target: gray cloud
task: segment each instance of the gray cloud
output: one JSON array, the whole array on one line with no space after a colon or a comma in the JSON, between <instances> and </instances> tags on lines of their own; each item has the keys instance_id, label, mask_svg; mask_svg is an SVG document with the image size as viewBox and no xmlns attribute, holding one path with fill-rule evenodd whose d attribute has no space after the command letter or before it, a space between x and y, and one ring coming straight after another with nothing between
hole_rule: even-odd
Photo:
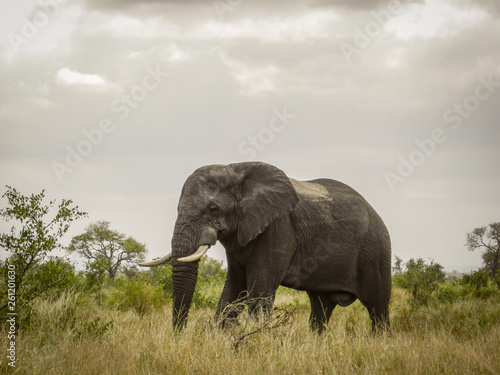
<instances>
[{"instance_id":1,"label":"gray cloud","mask_svg":"<svg viewBox=\"0 0 500 375\"><path fill-rule=\"evenodd\" d=\"M382 24L379 33L348 62L341 49L341 43L354 43L355 33L373 19L372 9L379 9L389 2L356 2L349 11L344 2L291 2L285 10L282 2L243 2L221 22L211 2L121 2L86 2L100 13L83 9L68 32L64 47L38 49L38 37L11 59L3 59L0 74L0 164L6 181L28 193L45 188L55 196L70 197L91 214L91 220L110 219L115 227L149 243L152 257L167 249L179 192L185 178L200 165L246 160L249 154L241 154L241 144L268 127L276 111L285 109L297 116L258 149L255 158L276 164L293 177L304 179L331 177L352 184L378 208L391 229L396 253L404 257L432 257L439 262L452 262L458 257L443 250L452 247L468 265L470 253L460 254L465 231L494 220L499 204L492 186L498 186L499 132L497 125L499 88L486 100L478 101L478 108L454 131L443 119L444 112L474 94L479 78L491 74L500 81L498 42L500 28L492 17L479 13L463 22L439 24L431 34L426 24L411 23L427 15L418 11L428 3L401 9L408 18L398 26ZM384 178L384 172L397 170L400 156L406 159L416 148L415 140L427 139L438 126L446 130L447 139L392 194ZM104 117L113 120L114 129L59 183L50 163L65 162L69 148L76 149L85 138L84 132L96 129ZM170 75L153 89L140 91L146 75L158 66ZM124 119L114 103L122 106L135 89L137 100L133 101ZM470 9L494 4L475 2ZM92 76L97 84L85 84ZM40 38L50 37L41 30ZM464 1L459 10L467 9Z\"/></svg>"},{"instance_id":2,"label":"gray cloud","mask_svg":"<svg viewBox=\"0 0 500 375\"><path fill-rule=\"evenodd\" d=\"M385 7L392 3L398 3L401 5L415 3L424 3L424 0L357 0L353 1L347 0L315 0L311 3L316 6L328 6L337 7L342 9L359 10L367 10L380 8Z\"/></svg>"},{"instance_id":3,"label":"gray cloud","mask_svg":"<svg viewBox=\"0 0 500 375\"><path fill-rule=\"evenodd\" d=\"M472 6L475 4L477 4L487 11L498 16L500 15L500 3L496 0L470 0L470 6Z\"/></svg>"},{"instance_id":4,"label":"gray cloud","mask_svg":"<svg viewBox=\"0 0 500 375\"><path fill-rule=\"evenodd\" d=\"M109 0L102 1L96 0L84 0L90 7L111 10L125 9L135 7L158 7L176 5L180 5L184 7L198 7L202 4L208 3L201 0L191 0L187 1L179 0ZM311 8L332 7L342 9L365 10L374 9L386 6L391 3L397 2L401 4L416 3L424 3L424 0L357 0L353 1L347 0L314 0L308 3ZM245 6L259 8L259 12L265 9L279 11L286 13L286 9L293 8L302 8L303 1L275 1L255 0L227 1L221 0L218 4L225 4L229 7L236 7ZM214 6L215 0L209 5Z\"/></svg>"}]
</instances>

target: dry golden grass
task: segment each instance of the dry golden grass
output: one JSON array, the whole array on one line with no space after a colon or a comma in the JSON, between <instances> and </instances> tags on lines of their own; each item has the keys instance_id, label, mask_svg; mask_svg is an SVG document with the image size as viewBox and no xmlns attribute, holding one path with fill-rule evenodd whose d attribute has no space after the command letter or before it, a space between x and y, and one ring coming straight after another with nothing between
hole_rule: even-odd
<instances>
[{"instance_id":1,"label":"dry golden grass","mask_svg":"<svg viewBox=\"0 0 500 375\"><path fill-rule=\"evenodd\" d=\"M274 374L500 374L500 305L498 301L464 301L413 311L405 303L405 293L395 289L391 312L392 326L390 333L372 335L367 311L358 302L347 308L336 308L326 334L318 336L310 332L307 323L308 318L307 297L302 294L282 289L275 305L281 308L274 312L272 321L255 321L243 316L241 326L224 332L214 327L213 311L206 309L192 309L187 329L180 334L175 334L172 329L170 306L141 317L135 313L102 308L93 303L86 302L69 293L52 303L40 302L35 306L30 329L21 327L17 341L18 351L17 366L13 373L21 374ZM6 336L2 331L0 344L3 349L7 344ZM3 357L0 373L7 373L8 368ZM104 326L112 320L114 325Z\"/></svg>"}]
</instances>

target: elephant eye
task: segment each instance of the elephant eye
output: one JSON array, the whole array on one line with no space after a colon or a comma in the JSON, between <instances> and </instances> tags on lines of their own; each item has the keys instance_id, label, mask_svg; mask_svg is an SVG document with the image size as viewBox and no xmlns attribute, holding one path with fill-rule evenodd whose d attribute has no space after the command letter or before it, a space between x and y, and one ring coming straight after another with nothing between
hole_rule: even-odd
<instances>
[{"instance_id":1,"label":"elephant eye","mask_svg":"<svg viewBox=\"0 0 500 375\"><path fill-rule=\"evenodd\" d=\"M220 212L220 210L221 210L219 206L215 205L211 205L209 208L210 213L211 213L215 214Z\"/></svg>"}]
</instances>

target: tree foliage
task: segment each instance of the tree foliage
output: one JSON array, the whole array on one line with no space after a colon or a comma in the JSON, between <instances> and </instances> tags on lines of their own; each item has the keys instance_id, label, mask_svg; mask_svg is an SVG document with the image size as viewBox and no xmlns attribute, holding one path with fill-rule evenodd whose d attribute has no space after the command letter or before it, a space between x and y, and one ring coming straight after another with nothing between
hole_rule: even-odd
<instances>
[{"instance_id":1,"label":"tree foliage","mask_svg":"<svg viewBox=\"0 0 500 375\"><path fill-rule=\"evenodd\" d=\"M101 269L105 269L109 277L113 279L121 269L125 265L139 262L144 260L147 251L145 245L126 235L110 229L110 223L106 221L99 221L88 226L83 234L73 237L67 250L71 253L76 253L88 260L87 267L94 271Z\"/></svg>"},{"instance_id":2,"label":"tree foliage","mask_svg":"<svg viewBox=\"0 0 500 375\"><path fill-rule=\"evenodd\" d=\"M127 278L122 276L117 277L114 281L111 288L105 293L105 300L107 305L114 306L123 311L130 310L135 310L139 315L143 315L151 311L156 308L163 306L167 301L167 297L161 285L151 283L142 274L137 274L131 278Z\"/></svg>"},{"instance_id":3,"label":"tree foliage","mask_svg":"<svg viewBox=\"0 0 500 375\"><path fill-rule=\"evenodd\" d=\"M474 251L478 249L483 249L484 251L482 255L484 265L486 269L490 271L492 279L494 278L500 269L500 222L490 223L488 227L482 227L476 228L471 232L467 234L466 241L466 245L469 251Z\"/></svg>"},{"instance_id":4,"label":"tree foliage","mask_svg":"<svg viewBox=\"0 0 500 375\"><path fill-rule=\"evenodd\" d=\"M1 276L0 287L0 310L5 309L8 305L4 299L7 294L7 286L6 281L9 268L15 268L16 302L17 312L35 298L55 287L67 282L74 273L73 266L66 261L55 257L48 259L48 254L54 250L62 248L60 241L69 228L73 221L86 216L85 212L79 211L78 207L72 205L73 201L63 199L54 213L55 199L44 205L45 189L41 193L25 196L12 187L7 186L7 190L1 198L7 198L8 206L0 210L0 215L4 220L17 222L17 227L12 225L10 233L0 233L0 246L7 252L8 256L0 269Z\"/></svg>"},{"instance_id":5,"label":"tree foliage","mask_svg":"<svg viewBox=\"0 0 500 375\"><path fill-rule=\"evenodd\" d=\"M412 302L415 306L428 305L431 299L432 294L445 280L445 274L442 266L432 260L428 264L422 259L410 259L405 265L400 258L396 257L395 267L393 269L395 274L393 279L396 285L397 285L408 290L412 297Z\"/></svg>"},{"instance_id":6,"label":"tree foliage","mask_svg":"<svg viewBox=\"0 0 500 375\"><path fill-rule=\"evenodd\" d=\"M227 271L223 269L223 265L221 261L208 257L203 257L200 262L198 272L199 276L203 281L208 282L217 282L226 280Z\"/></svg>"}]
</instances>

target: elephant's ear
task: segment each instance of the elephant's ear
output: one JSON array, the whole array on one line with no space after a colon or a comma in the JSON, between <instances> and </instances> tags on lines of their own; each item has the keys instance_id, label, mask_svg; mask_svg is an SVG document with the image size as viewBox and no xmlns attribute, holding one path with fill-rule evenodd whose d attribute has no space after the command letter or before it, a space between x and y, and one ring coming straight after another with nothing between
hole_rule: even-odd
<instances>
[{"instance_id":1,"label":"elephant's ear","mask_svg":"<svg viewBox=\"0 0 500 375\"><path fill-rule=\"evenodd\" d=\"M298 196L290 180L283 171L271 165L257 162L248 162L228 165L238 176L240 197L239 199L237 212L238 224L237 228L238 236L238 242L240 246L245 246L263 232L270 223L277 218L291 211L297 204L299 200Z\"/></svg>"}]
</instances>

